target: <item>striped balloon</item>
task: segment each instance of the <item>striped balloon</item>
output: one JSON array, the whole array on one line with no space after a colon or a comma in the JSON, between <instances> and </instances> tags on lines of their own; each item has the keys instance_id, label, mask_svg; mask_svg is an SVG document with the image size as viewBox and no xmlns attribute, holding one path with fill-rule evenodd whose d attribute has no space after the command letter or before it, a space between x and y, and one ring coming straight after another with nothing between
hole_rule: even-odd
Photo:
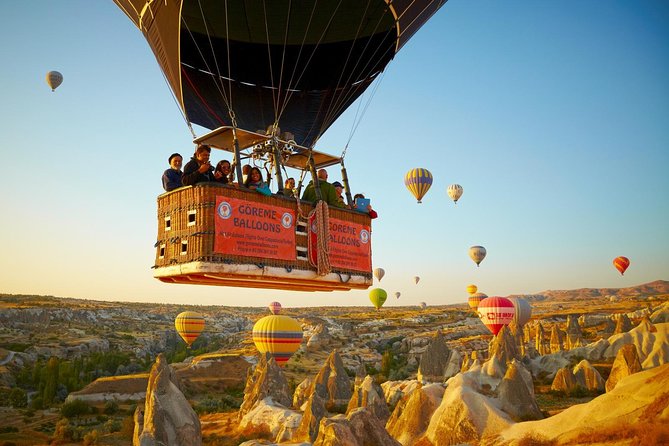
<instances>
[{"instance_id":1,"label":"striped balloon","mask_svg":"<svg viewBox=\"0 0 669 446\"><path fill-rule=\"evenodd\" d=\"M421 168L413 168L405 176L404 183L407 188L414 196L419 204L421 200L431 187L433 180L432 174L427 169Z\"/></svg>"},{"instance_id":2,"label":"striped balloon","mask_svg":"<svg viewBox=\"0 0 669 446\"><path fill-rule=\"evenodd\" d=\"M280 303L276 301L272 302L267 306L272 314L277 315L281 312L282 307Z\"/></svg>"},{"instance_id":3,"label":"striped balloon","mask_svg":"<svg viewBox=\"0 0 669 446\"><path fill-rule=\"evenodd\" d=\"M616 257L613 262L614 266L623 276L626 270L629 266L630 265L630 261L627 257L622 256Z\"/></svg>"},{"instance_id":4,"label":"striped balloon","mask_svg":"<svg viewBox=\"0 0 669 446\"><path fill-rule=\"evenodd\" d=\"M481 320L486 327L496 336L504 325L508 325L513 319L515 312L514 305L508 298L493 296L482 300L478 306L478 313Z\"/></svg>"},{"instance_id":5,"label":"striped balloon","mask_svg":"<svg viewBox=\"0 0 669 446\"><path fill-rule=\"evenodd\" d=\"M257 349L261 354L270 353L279 366L283 366L299 348L302 341L303 334L302 329L298 321L290 317L282 315L269 315L258 320L255 324L252 331L253 341Z\"/></svg>"},{"instance_id":6,"label":"striped balloon","mask_svg":"<svg viewBox=\"0 0 669 446\"><path fill-rule=\"evenodd\" d=\"M484 299L488 297L486 294L479 292L478 293L472 294L468 299L468 303L471 309L475 312L477 311L480 302Z\"/></svg>"},{"instance_id":7,"label":"striped balloon","mask_svg":"<svg viewBox=\"0 0 669 446\"><path fill-rule=\"evenodd\" d=\"M518 297L511 297L507 299L509 299L514 306L514 316L513 320L518 326L522 326L526 324L530 320L532 311L530 303L526 299Z\"/></svg>"},{"instance_id":8,"label":"striped balloon","mask_svg":"<svg viewBox=\"0 0 669 446\"><path fill-rule=\"evenodd\" d=\"M178 315L175 320L175 327L177 332L186 343L190 347L204 329L205 323L204 317L198 313L190 311L185 311Z\"/></svg>"},{"instance_id":9,"label":"striped balloon","mask_svg":"<svg viewBox=\"0 0 669 446\"><path fill-rule=\"evenodd\" d=\"M451 199L457 204L458 199L462 196L463 192L463 187L458 184L453 184L448 186L447 191L448 194Z\"/></svg>"}]
</instances>

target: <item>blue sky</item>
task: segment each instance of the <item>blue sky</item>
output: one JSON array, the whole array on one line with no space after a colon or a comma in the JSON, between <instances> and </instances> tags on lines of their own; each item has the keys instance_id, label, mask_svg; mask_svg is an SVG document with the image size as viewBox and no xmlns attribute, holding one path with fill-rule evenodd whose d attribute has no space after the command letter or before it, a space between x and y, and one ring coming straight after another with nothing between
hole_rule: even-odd
<instances>
[{"instance_id":1,"label":"blue sky","mask_svg":"<svg viewBox=\"0 0 669 446\"><path fill-rule=\"evenodd\" d=\"M416 34L389 65L367 111L347 150L346 163L354 191L364 192L380 215L373 225L373 262L387 271L380 285L390 293L402 292L399 301L391 296L386 305L447 304L466 301L465 287L472 282L490 296L585 287L624 287L669 277L669 3L662 1L566 1L560 2L451 0ZM110 300L233 305L263 305L277 299L285 306L338 305L368 305L367 291L308 293L162 284L151 276L156 234L156 197L161 191L160 178L169 154L178 150L187 158L193 150L190 134L141 33L111 1L34 1L7 4L0 19L0 46L2 50L0 144L4 168L0 199L3 253L0 257L0 292L39 294ZM348 140L353 122L353 113L345 113L320 141L317 149L339 155ZM415 166L430 169L435 182L420 206L403 186L404 173ZM486 247L489 254L478 269L467 255L468 247L479 244ZM43 79L50 69L64 73L64 84L53 94ZM612 259L620 254L630 257L632 264L624 277L613 268ZM456 206L448 199L446 189L450 183L462 184L465 193ZM228 153L214 152L211 159L231 158ZM330 180L339 179L338 169L330 168Z\"/></svg>"}]
</instances>

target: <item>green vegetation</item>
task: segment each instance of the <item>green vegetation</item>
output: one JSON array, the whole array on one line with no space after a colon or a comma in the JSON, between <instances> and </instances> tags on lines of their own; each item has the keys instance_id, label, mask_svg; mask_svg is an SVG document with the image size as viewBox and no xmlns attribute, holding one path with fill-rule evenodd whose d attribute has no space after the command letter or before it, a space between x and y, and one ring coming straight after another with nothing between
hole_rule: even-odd
<instances>
[{"instance_id":1,"label":"green vegetation","mask_svg":"<svg viewBox=\"0 0 669 446\"><path fill-rule=\"evenodd\" d=\"M195 412L199 414L226 412L238 410L243 401L244 393L244 385L240 385L241 386L227 388L222 395L218 396L207 394L205 398L197 403L194 407Z\"/></svg>"}]
</instances>

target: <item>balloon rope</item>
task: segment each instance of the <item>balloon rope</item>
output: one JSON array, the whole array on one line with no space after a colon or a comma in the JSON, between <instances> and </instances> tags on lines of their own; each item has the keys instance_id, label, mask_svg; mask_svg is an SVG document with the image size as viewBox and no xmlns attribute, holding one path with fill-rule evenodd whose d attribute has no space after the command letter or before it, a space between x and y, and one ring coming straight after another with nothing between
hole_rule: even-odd
<instances>
[{"instance_id":1,"label":"balloon rope","mask_svg":"<svg viewBox=\"0 0 669 446\"><path fill-rule=\"evenodd\" d=\"M315 216L315 220L317 239L317 261L315 265L311 260L312 255L308 255L311 265L317 268L317 275L322 276L331 273L331 267L329 259L329 247L328 242L329 236L328 232L329 220L329 211L327 203L321 200L322 201L317 202L315 209L310 213L307 222L309 225L309 219L313 216ZM308 247L309 252L312 252L312 247L309 242ZM307 232L311 230L311 228L307 226Z\"/></svg>"}]
</instances>

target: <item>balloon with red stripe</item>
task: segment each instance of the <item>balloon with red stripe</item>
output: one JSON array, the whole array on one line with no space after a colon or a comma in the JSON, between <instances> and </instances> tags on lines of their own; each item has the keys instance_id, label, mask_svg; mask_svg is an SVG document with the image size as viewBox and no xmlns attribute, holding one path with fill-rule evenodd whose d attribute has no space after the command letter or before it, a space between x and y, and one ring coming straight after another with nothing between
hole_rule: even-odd
<instances>
[{"instance_id":1,"label":"balloon with red stripe","mask_svg":"<svg viewBox=\"0 0 669 446\"><path fill-rule=\"evenodd\" d=\"M627 257L621 256L619 256L613 260L613 264L618 271L623 275L629 266L630 265L630 261Z\"/></svg>"},{"instance_id":2,"label":"balloon with red stripe","mask_svg":"<svg viewBox=\"0 0 669 446\"><path fill-rule=\"evenodd\" d=\"M199 336L203 330L205 325L205 320L203 316L196 312L186 311L179 314L175 319L175 327L177 332L190 348L193 343Z\"/></svg>"},{"instance_id":3,"label":"balloon with red stripe","mask_svg":"<svg viewBox=\"0 0 669 446\"><path fill-rule=\"evenodd\" d=\"M277 315L281 312L282 307L280 303L276 301L272 301L268 306L269 309L272 314Z\"/></svg>"},{"instance_id":4,"label":"balloon with red stripe","mask_svg":"<svg viewBox=\"0 0 669 446\"><path fill-rule=\"evenodd\" d=\"M299 348L302 341L303 333L300 323L291 317L283 315L269 315L258 320L255 324L252 331L253 341L257 349L261 354L270 353L279 366L283 366Z\"/></svg>"},{"instance_id":5,"label":"balloon with red stripe","mask_svg":"<svg viewBox=\"0 0 669 446\"><path fill-rule=\"evenodd\" d=\"M473 294L468 298L468 304L473 311L476 312L481 301L488 297L485 293L478 292Z\"/></svg>"},{"instance_id":6,"label":"balloon with red stripe","mask_svg":"<svg viewBox=\"0 0 669 446\"><path fill-rule=\"evenodd\" d=\"M503 297L493 296L482 300L478 306L478 315L485 326L496 336L503 326L507 325L513 320L515 313L515 308L512 302L508 299Z\"/></svg>"}]
</instances>

